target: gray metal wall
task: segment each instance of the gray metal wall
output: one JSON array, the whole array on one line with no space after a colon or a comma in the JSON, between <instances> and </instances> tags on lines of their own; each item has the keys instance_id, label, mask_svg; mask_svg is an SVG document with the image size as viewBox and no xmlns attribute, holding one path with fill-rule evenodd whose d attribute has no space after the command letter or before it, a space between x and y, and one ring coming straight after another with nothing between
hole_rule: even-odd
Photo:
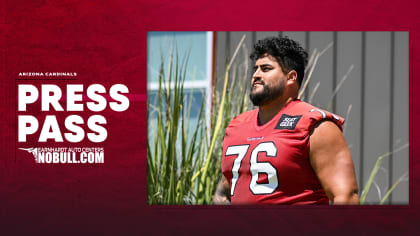
<instances>
[{"instance_id":1,"label":"gray metal wall","mask_svg":"<svg viewBox=\"0 0 420 236\"><path fill-rule=\"evenodd\" d=\"M246 35L245 46L247 51L240 50L242 54L250 53L255 42L268 36L285 35L300 42L310 55L315 49L319 51L325 49L329 44L333 43L331 47L321 56L314 71L305 95L309 97L318 81L320 85L314 96L312 104L326 109L331 100L331 110L345 118L350 104L351 108L346 124L345 136L351 151L355 166L359 189L363 189L370 175L372 169L378 157L388 152L398 150L391 155L384 158L374 184L369 192L366 202L373 204L379 203L379 191L383 198L386 192L398 179L402 180L385 204L408 204L409 198L409 186L408 181L409 159L408 148L403 146L408 144L409 128L409 115L408 99L409 73L408 32L216 32L216 75L222 75L225 67L227 58L231 57L242 36ZM353 68L334 99L330 100L334 90L352 65ZM407 178L400 178L406 174Z\"/></svg>"}]
</instances>

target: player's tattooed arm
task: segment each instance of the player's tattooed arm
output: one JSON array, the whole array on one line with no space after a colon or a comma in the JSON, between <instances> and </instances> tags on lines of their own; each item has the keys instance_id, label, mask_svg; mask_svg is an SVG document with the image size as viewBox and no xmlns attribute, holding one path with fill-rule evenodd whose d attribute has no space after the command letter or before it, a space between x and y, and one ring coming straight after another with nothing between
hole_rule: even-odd
<instances>
[{"instance_id":1,"label":"player's tattooed arm","mask_svg":"<svg viewBox=\"0 0 420 236\"><path fill-rule=\"evenodd\" d=\"M229 184L225 177L222 174L222 177L219 183L218 184L216 191L213 198L213 204L222 205L230 204L230 189Z\"/></svg>"},{"instance_id":2,"label":"player's tattooed arm","mask_svg":"<svg viewBox=\"0 0 420 236\"><path fill-rule=\"evenodd\" d=\"M317 126L313 131L310 137L310 161L311 165L318 177L326 193L333 204L359 204L358 188L352 158L344 137L340 129L332 121L324 121Z\"/></svg>"}]
</instances>

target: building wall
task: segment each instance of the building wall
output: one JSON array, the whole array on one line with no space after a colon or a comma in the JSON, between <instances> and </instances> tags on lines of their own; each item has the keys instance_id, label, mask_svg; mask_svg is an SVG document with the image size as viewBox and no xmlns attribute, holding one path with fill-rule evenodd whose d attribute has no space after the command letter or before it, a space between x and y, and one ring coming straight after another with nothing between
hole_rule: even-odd
<instances>
[{"instance_id":1,"label":"building wall","mask_svg":"<svg viewBox=\"0 0 420 236\"><path fill-rule=\"evenodd\" d=\"M310 56L314 50L318 52L326 49L317 63L304 97L309 98L319 82L319 86L313 97L312 104L327 109L330 103L330 110L347 119L344 134L351 151L355 166L359 189L363 190L378 157L389 152L397 151L384 158L374 184L368 194L365 202L373 204L379 203L379 191L382 198L388 189L399 179L404 179L393 192L386 204L408 204L409 198L409 187L408 180L400 177L408 176L409 164L409 152L407 147L409 136L409 95L408 91L409 79L409 73L408 32L217 32L215 46L216 57L215 70L217 79L221 80L227 62L232 56L236 47L243 35L245 35L244 47L240 51L238 58L245 58L252 50L252 46L257 40L270 36L284 35L298 41L308 52ZM250 81L253 63L250 59L248 67L241 65L238 69L246 70ZM348 77L342 84L336 96L332 97L334 90L350 69Z\"/></svg>"}]
</instances>

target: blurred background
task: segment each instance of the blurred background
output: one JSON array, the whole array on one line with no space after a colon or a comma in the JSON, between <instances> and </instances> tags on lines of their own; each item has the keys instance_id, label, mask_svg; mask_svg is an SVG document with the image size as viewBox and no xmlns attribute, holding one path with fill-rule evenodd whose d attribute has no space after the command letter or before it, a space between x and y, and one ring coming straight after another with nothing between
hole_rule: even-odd
<instances>
[{"instance_id":1,"label":"blurred background","mask_svg":"<svg viewBox=\"0 0 420 236\"><path fill-rule=\"evenodd\" d=\"M365 204L409 204L409 153L408 149L409 131L409 39L408 32L301 32L148 32L148 98L149 108L148 125L149 149L156 144L155 137L158 132L158 105L167 106L171 101L159 102L160 87L165 87L172 91L176 85L174 81L161 81L158 77L167 77L176 68L175 58L182 62L186 58L180 65L187 64L182 82L183 88L183 107L189 107L188 125L195 128L201 119L206 126L200 139L207 137L203 153L207 150L215 152L212 162L220 161L220 153L210 150L210 141L222 98L225 80L227 80L226 93L241 98L239 104L243 109L235 110L235 102L229 100L230 109L223 113L225 125L239 112L253 108L247 97L254 62L249 59L253 44L260 39L271 36L286 36L299 42L308 52L310 60L305 79L309 82L301 88L301 99L346 118L344 133L353 158L360 192ZM194 204L208 204L208 196L206 201L185 201L179 203ZM195 129L191 128L181 135L187 136L190 141ZM194 166L191 177L200 172L199 161ZM220 173L215 170L210 177L217 183ZM181 158L178 157L178 176L182 175ZM196 184L191 187L197 192L200 184ZM231 67L227 73L227 66L232 59ZM222 133L218 139L224 138ZM204 115L200 116L201 108ZM207 162L203 159L201 165ZM162 71L167 73L163 76Z\"/></svg>"}]
</instances>

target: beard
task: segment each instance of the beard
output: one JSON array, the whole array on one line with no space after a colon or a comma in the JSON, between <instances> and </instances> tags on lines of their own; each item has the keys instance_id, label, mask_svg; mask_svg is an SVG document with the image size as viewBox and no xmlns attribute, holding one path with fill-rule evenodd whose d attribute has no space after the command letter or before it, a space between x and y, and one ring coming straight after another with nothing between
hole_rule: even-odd
<instances>
[{"instance_id":1,"label":"beard","mask_svg":"<svg viewBox=\"0 0 420 236\"><path fill-rule=\"evenodd\" d=\"M283 94L285 85L283 84L285 83L281 83L276 86L269 86L264 83L262 83L263 88L262 91L255 91L255 90L254 86L251 87L250 98L250 99L254 105L255 106L260 106L268 104Z\"/></svg>"}]
</instances>

